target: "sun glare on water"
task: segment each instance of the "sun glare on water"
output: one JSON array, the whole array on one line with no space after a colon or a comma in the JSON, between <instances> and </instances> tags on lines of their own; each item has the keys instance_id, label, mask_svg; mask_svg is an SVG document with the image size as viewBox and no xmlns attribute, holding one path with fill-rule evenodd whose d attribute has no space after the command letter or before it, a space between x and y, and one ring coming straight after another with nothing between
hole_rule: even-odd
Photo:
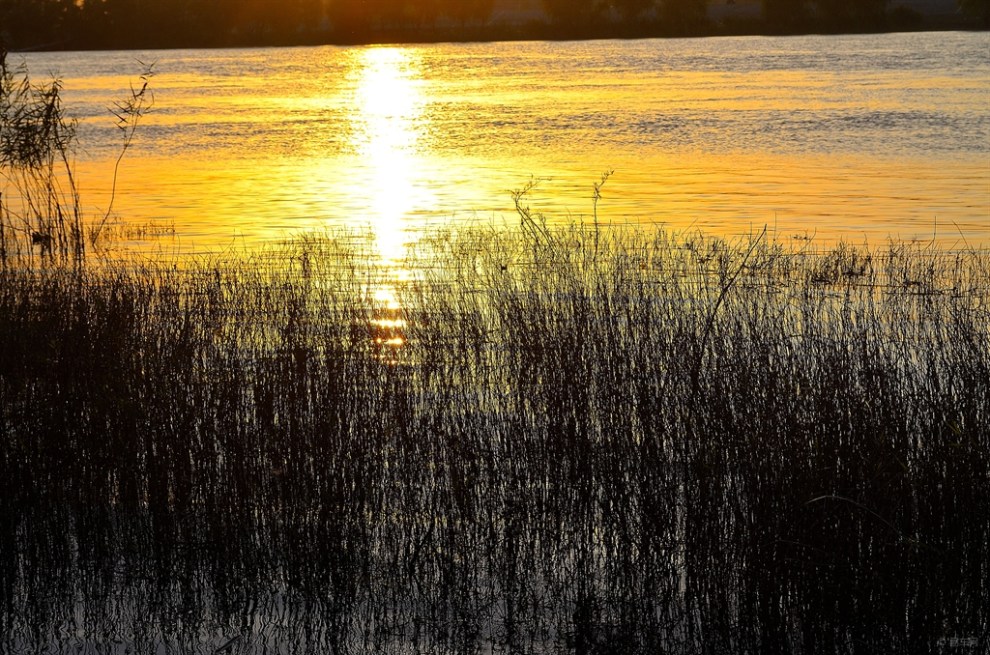
<instances>
[{"instance_id":1,"label":"sun glare on water","mask_svg":"<svg viewBox=\"0 0 990 655\"><path fill-rule=\"evenodd\" d=\"M427 205L431 200L419 181L417 137L419 125L422 121L424 100L415 60L408 50L384 47L362 49L355 64L359 77L355 92L355 149L363 159L368 176L364 184L368 198L367 217L374 234L377 253L383 266L388 267L396 284L408 276L403 268L407 239L404 222L412 212ZM372 340L377 347L393 350L405 345L405 321L401 316L401 307L395 286L388 285L372 292L377 314L371 322ZM393 362L394 354L383 353L385 361Z\"/></svg>"},{"instance_id":2,"label":"sun glare on water","mask_svg":"<svg viewBox=\"0 0 990 655\"><path fill-rule=\"evenodd\" d=\"M421 116L424 100L421 94L414 61L409 52L395 48L371 48L360 51L359 58L360 81L356 90L355 145L370 172L367 182L370 199L368 218L374 231L379 253L385 262L399 263L404 255L405 234L403 222L406 216L425 201L423 189L415 184L417 149L417 122Z\"/></svg>"}]
</instances>

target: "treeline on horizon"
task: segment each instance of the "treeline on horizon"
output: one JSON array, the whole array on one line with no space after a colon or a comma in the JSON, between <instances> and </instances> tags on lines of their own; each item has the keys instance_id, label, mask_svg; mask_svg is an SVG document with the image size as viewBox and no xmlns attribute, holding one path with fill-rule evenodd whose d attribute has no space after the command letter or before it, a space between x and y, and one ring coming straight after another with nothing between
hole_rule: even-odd
<instances>
[{"instance_id":1,"label":"treeline on horizon","mask_svg":"<svg viewBox=\"0 0 990 655\"><path fill-rule=\"evenodd\" d=\"M922 15L886 0L762 0L761 16L712 22L707 9L721 0L541 0L542 19L511 21L497 15L496 0L185 0L0 0L0 42L12 50L52 49L361 43L385 40L451 40L609 36L675 36L749 32L780 33L872 31L926 26ZM990 25L990 0L959 0L961 25L984 27Z\"/></svg>"}]
</instances>

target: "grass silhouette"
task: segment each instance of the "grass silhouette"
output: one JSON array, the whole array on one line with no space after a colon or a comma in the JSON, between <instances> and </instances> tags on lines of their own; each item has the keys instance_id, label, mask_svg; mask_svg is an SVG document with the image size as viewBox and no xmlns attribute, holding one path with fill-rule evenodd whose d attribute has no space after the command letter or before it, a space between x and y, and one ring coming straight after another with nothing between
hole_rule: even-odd
<instances>
[{"instance_id":1,"label":"grass silhouette","mask_svg":"<svg viewBox=\"0 0 990 655\"><path fill-rule=\"evenodd\" d=\"M990 526L990 292L987 253L896 242L874 250L840 245L818 254L761 236L735 241L691 234L550 226L524 214L521 231L466 230L422 241L410 256L411 279L399 283L373 266L359 239L344 234L302 238L274 251L203 261L5 268L0 282L0 653L73 650L275 653L527 652L612 653L944 651L949 643L986 644ZM390 286L398 305L376 301L375 289Z\"/></svg>"}]
</instances>

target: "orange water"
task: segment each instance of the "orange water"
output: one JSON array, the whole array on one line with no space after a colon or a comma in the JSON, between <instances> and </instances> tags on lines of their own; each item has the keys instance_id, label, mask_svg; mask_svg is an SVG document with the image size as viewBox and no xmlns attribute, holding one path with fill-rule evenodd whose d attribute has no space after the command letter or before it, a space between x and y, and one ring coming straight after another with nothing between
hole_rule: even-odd
<instances>
[{"instance_id":1,"label":"orange water","mask_svg":"<svg viewBox=\"0 0 990 655\"><path fill-rule=\"evenodd\" d=\"M169 226L167 248L195 252L245 247L325 227L371 228L383 257L400 259L406 245L433 229L469 221L515 224L511 192L539 179L525 201L552 221L586 220L592 212L593 185L605 170L614 170L597 209L602 222L704 230L732 236L768 226L779 236L880 243L891 237L990 245L990 35L935 33L870 36L465 44L379 47L28 54L25 60L35 75L55 70L64 78L68 110L79 117L81 191L88 214L100 215L108 201L111 175L120 139L105 106L124 95L145 62L155 61L154 102L121 166L113 215L120 224ZM128 244L137 250L163 247L159 230L150 232Z\"/></svg>"}]
</instances>

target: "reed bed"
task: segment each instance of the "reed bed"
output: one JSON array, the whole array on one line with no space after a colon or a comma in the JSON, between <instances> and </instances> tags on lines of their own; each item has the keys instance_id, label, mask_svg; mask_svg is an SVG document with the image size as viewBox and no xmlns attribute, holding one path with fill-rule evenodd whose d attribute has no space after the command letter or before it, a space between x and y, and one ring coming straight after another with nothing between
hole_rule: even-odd
<instances>
[{"instance_id":1,"label":"reed bed","mask_svg":"<svg viewBox=\"0 0 990 655\"><path fill-rule=\"evenodd\" d=\"M468 230L419 243L401 283L344 238L304 238L271 253L194 263L6 267L0 282L0 653L54 652L297 653L759 653L984 652L990 630L990 259L985 251L952 252L905 242L872 249L838 246L817 254L758 235L735 242L700 235L547 226L524 217L523 232Z\"/></svg>"}]
</instances>

